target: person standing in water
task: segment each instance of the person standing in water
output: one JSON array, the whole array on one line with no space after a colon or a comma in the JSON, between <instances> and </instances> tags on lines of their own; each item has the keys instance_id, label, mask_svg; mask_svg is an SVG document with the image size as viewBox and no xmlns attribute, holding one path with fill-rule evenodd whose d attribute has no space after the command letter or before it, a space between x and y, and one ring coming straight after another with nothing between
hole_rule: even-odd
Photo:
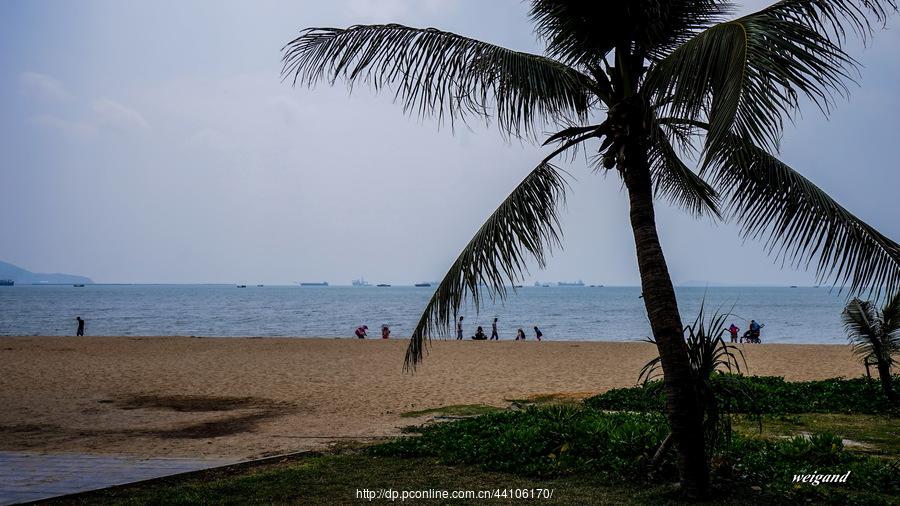
<instances>
[{"instance_id":1,"label":"person standing in water","mask_svg":"<svg viewBox=\"0 0 900 506\"><path fill-rule=\"evenodd\" d=\"M498 318L495 317L493 320L492 327L492 332L490 338L490 340L499 340L499 337L497 327Z\"/></svg>"},{"instance_id":2,"label":"person standing in water","mask_svg":"<svg viewBox=\"0 0 900 506\"><path fill-rule=\"evenodd\" d=\"M463 338L463 329L462 324L464 317L460 316L457 322L456 328L457 332L457 340L462 340Z\"/></svg>"},{"instance_id":3,"label":"person standing in water","mask_svg":"<svg viewBox=\"0 0 900 506\"><path fill-rule=\"evenodd\" d=\"M85 320L83 319L79 316L78 317L77 315L76 320L78 322L76 336L84 336Z\"/></svg>"},{"instance_id":4,"label":"person standing in water","mask_svg":"<svg viewBox=\"0 0 900 506\"><path fill-rule=\"evenodd\" d=\"M515 340L517 341L526 339L526 336L523 329L519 328L517 331L516 338Z\"/></svg>"},{"instance_id":5,"label":"person standing in water","mask_svg":"<svg viewBox=\"0 0 900 506\"><path fill-rule=\"evenodd\" d=\"M359 339L363 339L367 337L367 332L368 328L367 325L362 325L355 330L355 334Z\"/></svg>"},{"instance_id":6,"label":"person standing in water","mask_svg":"<svg viewBox=\"0 0 900 506\"><path fill-rule=\"evenodd\" d=\"M543 335L539 328L537 326L533 327L533 328L535 332L536 338L540 342Z\"/></svg>"}]
</instances>

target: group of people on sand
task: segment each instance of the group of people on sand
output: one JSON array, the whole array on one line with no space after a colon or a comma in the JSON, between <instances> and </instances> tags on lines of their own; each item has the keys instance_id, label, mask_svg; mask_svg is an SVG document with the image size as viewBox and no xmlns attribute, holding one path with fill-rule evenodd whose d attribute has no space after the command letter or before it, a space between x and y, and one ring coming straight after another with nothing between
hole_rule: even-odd
<instances>
[{"instance_id":1,"label":"group of people on sand","mask_svg":"<svg viewBox=\"0 0 900 506\"><path fill-rule=\"evenodd\" d=\"M732 343L740 342L741 343L745 342L758 344L761 343L761 329L764 325L759 323L754 320L750 320L749 328L739 339L738 335L740 330L733 322L728 329L730 335L730 339Z\"/></svg>"},{"instance_id":2,"label":"group of people on sand","mask_svg":"<svg viewBox=\"0 0 900 506\"><path fill-rule=\"evenodd\" d=\"M476 328L475 335L471 336L471 340L499 340L498 327L498 318L494 318L490 337L486 335L481 325ZM360 325L354 332L357 338L364 339L368 336L368 325ZM457 340L463 340L463 323L464 317L460 316L456 322ZM390 327L385 323L381 328L381 339L390 339ZM526 336L525 332L522 328L518 328L515 341L526 340ZM538 341L542 340L543 334L537 326L533 326L535 337Z\"/></svg>"},{"instance_id":3,"label":"group of people on sand","mask_svg":"<svg viewBox=\"0 0 900 506\"><path fill-rule=\"evenodd\" d=\"M477 326L475 334L470 338L473 340L499 340L498 327L498 318L494 317L491 327L491 334L489 338L485 333L482 326ZM464 336L463 325L464 316L460 316L456 322L456 326L457 340L463 340ZM515 340L526 340L526 334L522 328L518 328ZM538 341L542 340L543 334L537 326L534 326L533 329L535 333L535 336Z\"/></svg>"}]
</instances>

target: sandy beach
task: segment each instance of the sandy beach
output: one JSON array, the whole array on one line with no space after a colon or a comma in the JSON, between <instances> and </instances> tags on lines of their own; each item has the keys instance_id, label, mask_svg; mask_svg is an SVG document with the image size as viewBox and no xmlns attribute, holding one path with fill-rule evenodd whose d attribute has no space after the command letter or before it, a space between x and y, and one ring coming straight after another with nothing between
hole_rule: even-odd
<instances>
[{"instance_id":1,"label":"sandy beach","mask_svg":"<svg viewBox=\"0 0 900 506\"><path fill-rule=\"evenodd\" d=\"M583 342L511 342L436 341L415 375L401 371L406 340L143 337L1 337L0 350L0 450L47 452L79 452L149 456L205 456L248 458L316 448L337 440L396 435L401 427L427 419L402 417L402 413L451 405L482 404L506 407L510 400L549 394L584 397L613 388L634 385L641 366L655 354L654 346L644 343ZM751 375L781 375L791 380L821 379L835 376L854 377L865 373L844 345L746 345L744 349Z\"/></svg>"}]
</instances>

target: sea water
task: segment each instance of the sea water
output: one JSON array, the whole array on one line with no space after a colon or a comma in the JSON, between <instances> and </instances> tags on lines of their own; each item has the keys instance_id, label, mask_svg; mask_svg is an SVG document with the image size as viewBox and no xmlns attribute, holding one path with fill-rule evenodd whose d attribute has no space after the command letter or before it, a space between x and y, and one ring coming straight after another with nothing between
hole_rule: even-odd
<instances>
[{"instance_id":1,"label":"sea water","mask_svg":"<svg viewBox=\"0 0 900 506\"><path fill-rule=\"evenodd\" d=\"M373 337L380 337L380 326L389 324L393 337L409 336L435 288L399 287L350 287L250 286L241 289L233 285L88 285L84 287L20 285L0 288L0 335L75 335L77 315L87 320L86 335L138 336L143 335L224 336L352 337L355 327L367 324ZM636 341L651 335L639 287L526 287L509 293L506 300L484 305L478 312L472 304L463 307L465 337L471 336L480 324L488 334L493 318L497 316L500 339L513 339L520 326L532 340L534 325L539 327L547 340L577 340ZM726 325L734 323L744 331L752 318L764 324L763 342L782 343L846 343L839 316L847 296L825 287L715 287L705 288L685 287L676 289L684 324L693 323L703 303L706 313L730 313Z\"/></svg>"}]
</instances>

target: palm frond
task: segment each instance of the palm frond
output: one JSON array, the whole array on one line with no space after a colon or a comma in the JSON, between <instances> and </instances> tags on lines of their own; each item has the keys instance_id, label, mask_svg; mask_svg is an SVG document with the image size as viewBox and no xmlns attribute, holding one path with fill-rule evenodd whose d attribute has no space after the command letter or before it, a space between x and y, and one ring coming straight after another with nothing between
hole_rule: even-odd
<instances>
[{"instance_id":1,"label":"palm frond","mask_svg":"<svg viewBox=\"0 0 900 506\"><path fill-rule=\"evenodd\" d=\"M530 258L543 268L552 247L561 245L557 207L565 197L566 182L559 169L545 161L532 170L485 222L454 262L432 296L412 334L405 358L405 368L412 368L423 359L426 342L434 334L445 335L451 320L458 312L462 302L470 295L476 308L480 303L480 288L485 284L489 293L505 296L507 283L513 284L523 276Z\"/></svg>"},{"instance_id":2,"label":"palm frond","mask_svg":"<svg viewBox=\"0 0 900 506\"><path fill-rule=\"evenodd\" d=\"M871 356L880 357L882 353L881 347L882 331L880 322L874 304L870 301L864 301L854 297L847 305L842 313L842 320L854 353L861 359L864 360Z\"/></svg>"},{"instance_id":3,"label":"palm frond","mask_svg":"<svg viewBox=\"0 0 900 506\"><path fill-rule=\"evenodd\" d=\"M780 0L762 11L770 15L802 24L829 38L842 42L846 39L848 30L852 32L865 43L873 32L873 23L882 24L897 8L896 0Z\"/></svg>"},{"instance_id":4,"label":"palm frond","mask_svg":"<svg viewBox=\"0 0 900 506\"><path fill-rule=\"evenodd\" d=\"M882 323L884 333L895 337L898 347L897 351L900 352L900 291L896 291L881 309L882 315Z\"/></svg>"},{"instance_id":5,"label":"palm frond","mask_svg":"<svg viewBox=\"0 0 900 506\"><path fill-rule=\"evenodd\" d=\"M618 2L592 2L580 0L533 0L530 14L538 34L548 42L548 53L572 65L588 65L595 64L615 47L634 44L636 52L652 58L665 53L685 40L696 31L707 27L723 18L732 9L729 2L717 0L633 0Z\"/></svg>"},{"instance_id":6,"label":"palm frond","mask_svg":"<svg viewBox=\"0 0 900 506\"><path fill-rule=\"evenodd\" d=\"M533 133L538 126L564 118L574 121L584 119L592 100L590 90L592 81L589 77L550 58L511 50L433 28L422 29L393 24L383 25L356 25L346 29L328 28L308 28L283 48L283 77L310 87L323 80L331 84L341 77L352 87L356 83L367 83L376 90L390 88L407 113L455 121L475 117L489 119L491 109L495 109L497 122L503 132L518 136Z\"/></svg>"},{"instance_id":7,"label":"palm frond","mask_svg":"<svg viewBox=\"0 0 900 506\"><path fill-rule=\"evenodd\" d=\"M713 187L708 184L702 177L691 170L678 155L661 127L657 126L651 133L650 167L655 186L656 196L676 203L686 211L697 217L709 213L720 220L721 216L718 206L718 195Z\"/></svg>"},{"instance_id":8,"label":"palm frond","mask_svg":"<svg viewBox=\"0 0 900 506\"><path fill-rule=\"evenodd\" d=\"M741 224L745 237L756 239L767 234L766 249L778 258L808 268L814 259L818 258L815 270L820 282L831 278L835 284L848 285L851 293L869 292L879 296L882 292L893 293L900 287L900 246L864 222L833 200L828 194L790 167L748 140L730 134L714 157L712 170L716 172L711 182L727 199L729 216Z\"/></svg>"},{"instance_id":9,"label":"palm frond","mask_svg":"<svg viewBox=\"0 0 900 506\"><path fill-rule=\"evenodd\" d=\"M842 45L848 28L865 38L871 29L870 21L883 21L890 10L897 8L893 0L784 0L768 8L732 21L718 24L699 33L673 51L651 69L646 80L645 94L655 103L663 103L668 115L707 122L710 126L705 152L715 151L729 133L752 139L754 144L772 151L776 150L785 118L793 118L805 96L827 114L831 110L834 98L848 94L847 83L852 81L857 69L857 62L843 50Z\"/></svg>"}]
</instances>

